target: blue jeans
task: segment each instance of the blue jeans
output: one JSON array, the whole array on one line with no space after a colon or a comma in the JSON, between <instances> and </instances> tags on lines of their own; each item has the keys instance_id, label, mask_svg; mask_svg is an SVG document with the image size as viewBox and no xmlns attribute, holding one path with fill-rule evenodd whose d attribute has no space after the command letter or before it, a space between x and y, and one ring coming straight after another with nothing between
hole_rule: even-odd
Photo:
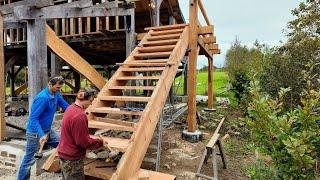
<instances>
[{"instance_id":1,"label":"blue jeans","mask_svg":"<svg viewBox=\"0 0 320 180\"><path fill-rule=\"evenodd\" d=\"M37 133L26 133L27 144L26 145L25 152L25 156L24 156L20 166L17 179L20 180L26 180L30 179L31 166L36 162L36 160L34 156L38 151L40 146L39 144L39 140L40 138ZM50 130L48 134L48 132L45 133L49 135L47 142L46 143L46 144L54 148L55 148L58 146L60 138L58 134L53 130Z\"/></svg>"}]
</instances>

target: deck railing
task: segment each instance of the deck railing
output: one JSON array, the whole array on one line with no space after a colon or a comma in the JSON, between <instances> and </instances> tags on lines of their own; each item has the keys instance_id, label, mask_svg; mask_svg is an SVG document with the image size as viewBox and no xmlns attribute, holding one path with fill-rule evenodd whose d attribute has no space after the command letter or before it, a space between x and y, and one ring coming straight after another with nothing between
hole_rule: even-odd
<instances>
[{"instance_id":1,"label":"deck railing","mask_svg":"<svg viewBox=\"0 0 320 180\"><path fill-rule=\"evenodd\" d=\"M80 37L86 35L90 35L103 34L107 32L126 31L130 27L131 21L130 16L110 16L108 17L90 17L74 18L70 18L54 19L48 20L48 24L50 24L54 30L57 35L61 38L67 38ZM27 41L27 30L26 23L20 28L12 28L4 29L4 46L6 46L24 43ZM0 5L6 5L12 3L12 0L2 0ZM69 1L64 3L69 3L73 1Z\"/></svg>"}]
</instances>

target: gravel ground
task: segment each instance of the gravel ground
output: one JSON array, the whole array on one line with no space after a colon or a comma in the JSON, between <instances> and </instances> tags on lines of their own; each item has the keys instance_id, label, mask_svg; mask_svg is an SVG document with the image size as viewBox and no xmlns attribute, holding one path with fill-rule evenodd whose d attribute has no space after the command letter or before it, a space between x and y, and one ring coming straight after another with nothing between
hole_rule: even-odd
<instances>
[{"instance_id":1,"label":"gravel ground","mask_svg":"<svg viewBox=\"0 0 320 180\"><path fill-rule=\"evenodd\" d=\"M12 124L20 127L25 128L25 125L28 118L28 115L25 116L15 117L14 116L6 117L6 121ZM37 180L41 179L52 180L62 179L60 173L48 173L44 172L39 176L31 176L31 180ZM0 168L0 180L15 180L17 171ZM25 133L19 130L17 130L13 128L7 127L7 133L8 137L23 138L25 138ZM56 119L53 124L53 129L58 132L60 132L61 114L57 113L56 115Z\"/></svg>"},{"instance_id":2,"label":"gravel ground","mask_svg":"<svg viewBox=\"0 0 320 180\"><path fill-rule=\"evenodd\" d=\"M38 180L42 179L51 180L55 180L62 179L61 174L59 173L47 173L45 172L38 176L31 176L30 180ZM16 175L17 171L5 169L1 169L0 167L0 179L3 180L16 180Z\"/></svg>"}]
</instances>

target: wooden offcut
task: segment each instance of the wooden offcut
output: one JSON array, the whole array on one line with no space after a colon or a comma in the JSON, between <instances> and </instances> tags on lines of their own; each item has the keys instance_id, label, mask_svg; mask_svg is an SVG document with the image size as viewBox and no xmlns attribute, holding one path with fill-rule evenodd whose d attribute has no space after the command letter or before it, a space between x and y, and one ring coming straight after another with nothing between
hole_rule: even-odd
<instances>
[{"instance_id":1,"label":"wooden offcut","mask_svg":"<svg viewBox=\"0 0 320 180\"><path fill-rule=\"evenodd\" d=\"M47 170L45 171L50 171L51 166L55 165L54 164L54 160L55 162L57 155L58 157L58 153L57 149L53 149L51 154L45 162L42 167L42 169ZM51 168L54 169L56 168Z\"/></svg>"}]
</instances>

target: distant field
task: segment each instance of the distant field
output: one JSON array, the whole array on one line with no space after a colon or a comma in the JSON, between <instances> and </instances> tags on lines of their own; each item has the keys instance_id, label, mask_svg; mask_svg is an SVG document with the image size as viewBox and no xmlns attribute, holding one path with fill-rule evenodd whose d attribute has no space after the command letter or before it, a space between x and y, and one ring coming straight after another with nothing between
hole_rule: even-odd
<instances>
[{"instance_id":1,"label":"distant field","mask_svg":"<svg viewBox=\"0 0 320 180\"><path fill-rule=\"evenodd\" d=\"M226 89L228 81L228 77L226 72L222 72L218 71L213 73L213 78L214 84L213 86L215 95L219 97L228 97L229 93ZM197 94L200 95L207 95L208 79L208 74L206 71L202 71L197 73ZM175 92L177 92L177 94L183 94L183 84L184 78L182 77L178 77L180 78L176 78L175 83ZM81 87L89 87L90 83L86 80L82 80L81 83ZM68 86L64 85L63 84L62 91L66 92L70 92L71 90ZM6 86L6 94L8 95L10 92L10 88ZM68 82L72 83L74 82L70 81Z\"/></svg>"},{"instance_id":2,"label":"distant field","mask_svg":"<svg viewBox=\"0 0 320 180\"><path fill-rule=\"evenodd\" d=\"M213 73L213 81L214 92L216 95L217 96L224 97L228 96L226 89L228 81L228 76L226 72L222 72L218 71ZM197 73L197 94L200 95L207 95L208 79L208 74L206 71L202 71ZM180 78L176 78L175 82L176 88L178 88L177 92L178 94L182 94L183 92L183 81L184 81L183 77L178 77ZM180 83L180 87L179 85Z\"/></svg>"}]
</instances>

